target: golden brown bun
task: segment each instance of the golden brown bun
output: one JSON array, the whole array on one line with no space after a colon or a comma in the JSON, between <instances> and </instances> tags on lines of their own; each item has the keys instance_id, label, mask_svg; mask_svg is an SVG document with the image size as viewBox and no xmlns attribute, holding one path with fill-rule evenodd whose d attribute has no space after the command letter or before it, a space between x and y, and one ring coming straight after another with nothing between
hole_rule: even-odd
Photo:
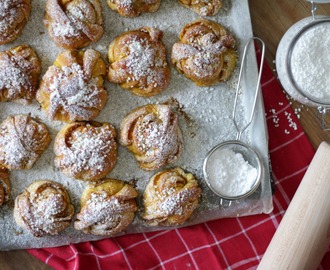
<instances>
[{"instance_id":1,"label":"golden brown bun","mask_svg":"<svg viewBox=\"0 0 330 270\"><path fill-rule=\"evenodd\" d=\"M36 237L41 237L45 235L55 235L66 228L71 224L74 213L74 206L71 204L69 196L65 188L61 184L47 180L37 181L28 186L21 194L15 198L14 217L17 224L21 227L27 230Z\"/></svg>"},{"instance_id":2,"label":"golden brown bun","mask_svg":"<svg viewBox=\"0 0 330 270\"><path fill-rule=\"evenodd\" d=\"M65 122L84 121L88 121L97 117L100 111L105 105L107 98L107 93L103 86L104 82L103 78L106 73L106 65L97 51L90 49L84 51L65 51L59 54L53 65L48 69L41 82L36 98L49 117L53 120L59 120Z\"/></svg>"},{"instance_id":3,"label":"golden brown bun","mask_svg":"<svg viewBox=\"0 0 330 270\"><path fill-rule=\"evenodd\" d=\"M31 102L35 96L37 89L39 77L41 69L41 65L39 60L33 49L27 45L22 45L0 53L0 101L14 101L25 105Z\"/></svg>"},{"instance_id":4,"label":"golden brown bun","mask_svg":"<svg viewBox=\"0 0 330 270\"><path fill-rule=\"evenodd\" d=\"M120 143L133 153L138 163L141 168L148 171L155 170L167 164L175 162L179 157L183 149L183 140L176 113L172 111L169 105L158 105L152 104L140 107L129 113L123 120L121 124Z\"/></svg>"},{"instance_id":5,"label":"golden brown bun","mask_svg":"<svg viewBox=\"0 0 330 270\"><path fill-rule=\"evenodd\" d=\"M74 223L74 227L76 230L80 230L87 234L101 235L106 236L113 236L124 230L131 224L134 219L137 207L135 199L138 195L137 191L131 186L122 181L113 179L105 179L101 182L88 185L82 195L81 200L81 208L80 213L77 214L77 219Z\"/></svg>"},{"instance_id":6,"label":"golden brown bun","mask_svg":"<svg viewBox=\"0 0 330 270\"><path fill-rule=\"evenodd\" d=\"M28 21L31 9L31 5L30 0L2 0L0 7L0 45L8 43L16 39L21 33L27 22Z\"/></svg>"},{"instance_id":7,"label":"golden brown bun","mask_svg":"<svg viewBox=\"0 0 330 270\"><path fill-rule=\"evenodd\" d=\"M8 202L10 195L11 190L9 178L9 171L5 168L1 166L0 167L0 207L7 202Z\"/></svg>"},{"instance_id":8,"label":"golden brown bun","mask_svg":"<svg viewBox=\"0 0 330 270\"><path fill-rule=\"evenodd\" d=\"M155 95L160 93L168 86L170 78L170 68L166 60L166 49L162 41L163 32L155 28L144 27L137 30L129 31L124 33L119 36L110 44L108 54L110 65L108 74L108 78L110 82L118 83L122 88L127 89L136 95L147 97Z\"/></svg>"},{"instance_id":9,"label":"golden brown bun","mask_svg":"<svg viewBox=\"0 0 330 270\"><path fill-rule=\"evenodd\" d=\"M127 17L134 17L138 16L143 13L150 12L156 12L158 9L160 5L161 0L133 0L129 1L125 0L107 0L108 6L113 10L117 12L122 16Z\"/></svg>"},{"instance_id":10,"label":"golden brown bun","mask_svg":"<svg viewBox=\"0 0 330 270\"><path fill-rule=\"evenodd\" d=\"M97 42L102 37L104 30L102 26L103 22L100 3L99 0L48 0L46 6L45 20L44 21L45 25L48 30L50 36L57 45L66 49L79 49L87 46L92 42Z\"/></svg>"},{"instance_id":11,"label":"golden brown bun","mask_svg":"<svg viewBox=\"0 0 330 270\"><path fill-rule=\"evenodd\" d=\"M116 132L113 126L108 123L88 122L78 122L66 125L65 125L58 134L55 139L54 145L55 159L55 166L60 169L63 173L69 177L88 181L92 181L100 179L104 177L112 170L116 163L117 157L117 153Z\"/></svg>"},{"instance_id":12,"label":"golden brown bun","mask_svg":"<svg viewBox=\"0 0 330 270\"><path fill-rule=\"evenodd\" d=\"M156 174L150 179L143 196L144 214L143 212L142 217L149 225L156 226L174 226L183 224L191 215L198 205L198 199L201 193L201 189L198 186L198 184L193 175L189 173L185 173L181 168L174 168L176 169L165 170Z\"/></svg>"},{"instance_id":13,"label":"golden brown bun","mask_svg":"<svg viewBox=\"0 0 330 270\"><path fill-rule=\"evenodd\" d=\"M229 35L223 26L215 22L200 19L187 25L182 29L180 36L180 41L174 44L172 51L172 62L179 72L183 73L188 78L195 82L199 86L210 86L229 79L236 66L237 58L237 54L234 49L235 45L235 41L233 37Z\"/></svg>"},{"instance_id":14,"label":"golden brown bun","mask_svg":"<svg viewBox=\"0 0 330 270\"><path fill-rule=\"evenodd\" d=\"M222 6L222 0L179 0L179 3L183 6L189 8L195 12L202 16L213 16L217 14Z\"/></svg>"},{"instance_id":15,"label":"golden brown bun","mask_svg":"<svg viewBox=\"0 0 330 270\"><path fill-rule=\"evenodd\" d=\"M48 146L51 140L50 136L46 127L44 124L38 122L32 118L26 115L18 115L14 116L10 116L0 125L0 164L10 170L30 169Z\"/></svg>"}]
</instances>

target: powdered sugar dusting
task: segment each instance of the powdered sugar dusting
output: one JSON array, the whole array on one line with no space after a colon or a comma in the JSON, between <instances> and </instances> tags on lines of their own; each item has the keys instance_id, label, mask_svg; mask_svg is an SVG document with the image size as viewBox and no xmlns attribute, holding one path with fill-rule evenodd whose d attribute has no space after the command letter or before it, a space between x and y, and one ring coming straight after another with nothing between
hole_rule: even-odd
<instances>
[{"instance_id":1,"label":"powdered sugar dusting","mask_svg":"<svg viewBox=\"0 0 330 270\"><path fill-rule=\"evenodd\" d=\"M57 156L55 163L58 167L67 169L70 175L74 176L76 174L86 171L91 170L95 172L102 172L108 168L111 163L109 158L116 149L116 143L114 140L114 134L112 130L109 126L103 127L93 127L88 124L85 127L76 129L68 136L58 139L56 143L60 146L55 152Z\"/></svg>"},{"instance_id":2,"label":"powdered sugar dusting","mask_svg":"<svg viewBox=\"0 0 330 270\"><path fill-rule=\"evenodd\" d=\"M10 100L17 96L21 96L26 87L29 91L33 91L33 87L30 83L29 77L26 73L22 71L21 66L25 67L25 61L20 61L17 63L12 62L9 57L0 57L0 64L1 67L0 72L0 93L5 90L9 91L7 95Z\"/></svg>"},{"instance_id":3,"label":"powdered sugar dusting","mask_svg":"<svg viewBox=\"0 0 330 270\"><path fill-rule=\"evenodd\" d=\"M134 4L136 4L137 0L111 0L109 1L119 6L124 8L128 11L134 8ZM139 4L142 6L144 4L149 5L157 3L160 0L143 0L138 2L144 2Z\"/></svg>"},{"instance_id":4,"label":"powdered sugar dusting","mask_svg":"<svg viewBox=\"0 0 330 270\"><path fill-rule=\"evenodd\" d=\"M156 56L156 51L157 49L150 45L147 39L137 40L139 39L134 39L128 43L128 46L130 53L127 59L127 66L130 74L132 74L134 80L139 80L143 77L146 77L147 84L154 84L157 88L157 84L161 84L160 80L163 78L159 77L159 72L155 71L154 68L163 68L168 64L163 59Z\"/></svg>"},{"instance_id":5,"label":"powdered sugar dusting","mask_svg":"<svg viewBox=\"0 0 330 270\"><path fill-rule=\"evenodd\" d=\"M183 215L191 210L192 210L196 207L192 204L187 204L188 201L191 201L191 198L196 196L196 190L192 189L185 189L182 191L178 192L175 194L170 194L165 197L163 197L163 201L158 205L158 210L154 213L158 214L162 214L167 216L170 215Z\"/></svg>"},{"instance_id":6,"label":"powdered sugar dusting","mask_svg":"<svg viewBox=\"0 0 330 270\"><path fill-rule=\"evenodd\" d=\"M90 41L96 41L100 39L103 34L102 17L100 5L99 1L82 0L80 1L68 1L65 5L56 0L47 0L46 11L45 24L49 31L50 35L56 43L63 47L67 47L71 49L76 48L86 47Z\"/></svg>"},{"instance_id":7,"label":"powdered sugar dusting","mask_svg":"<svg viewBox=\"0 0 330 270\"><path fill-rule=\"evenodd\" d=\"M122 212L129 210L131 208L128 204L120 203L116 197L109 198L105 192L100 194L92 194L91 198L86 202L87 206L89 210L86 210L87 214L83 216L83 221L89 225L101 222L107 224L107 227L113 228L117 226L119 220L120 220Z\"/></svg>"},{"instance_id":8,"label":"powdered sugar dusting","mask_svg":"<svg viewBox=\"0 0 330 270\"><path fill-rule=\"evenodd\" d=\"M49 183L45 181L41 184L44 188L34 190L29 188L17 197L15 204L15 213L22 221L27 229L29 229L32 234L37 237L41 237L47 234L53 235L57 234L68 226L69 226L74 212L73 206L71 205L65 190L60 185L56 184L52 187Z\"/></svg>"},{"instance_id":9,"label":"powdered sugar dusting","mask_svg":"<svg viewBox=\"0 0 330 270\"><path fill-rule=\"evenodd\" d=\"M49 80L48 90L50 93L50 104L49 113L52 119L59 110L63 110L67 112L72 120L78 117L85 119L90 119L94 113L89 109L94 108L100 108L101 102L99 95L100 91L104 91L102 87L101 89L97 86L98 80L97 78L87 78L83 69L80 64L74 63L69 66L63 66L62 69L53 66L49 69L48 74L46 72L44 79ZM55 75L50 78L47 78L53 74Z\"/></svg>"},{"instance_id":10,"label":"powdered sugar dusting","mask_svg":"<svg viewBox=\"0 0 330 270\"><path fill-rule=\"evenodd\" d=\"M34 98L37 86L37 82L36 78L39 76L40 70L40 66L39 61L36 56L33 50L29 47L24 45L9 51L0 52L0 101L17 101L21 103L25 104L29 102Z\"/></svg>"},{"instance_id":11,"label":"powdered sugar dusting","mask_svg":"<svg viewBox=\"0 0 330 270\"><path fill-rule=\"evenodd\" d=\"M217 36L215 32L205 32L210 30L206 30L203 21L187 26L185 34L184 34L179 43L175 43L172 49L172 60L179 70L183 71L188 74L193 74L193 77L202 79L215 77L224 67L220 57L229 48L234 47L235 41L232 36L228 35Z\"/></svg>"},{"instance_id":12,"label":"powdered sugar dusting","mask_svg":"<svg viewBox=\"0 0 330 270\"><path fill-rule=\"evenodd\" d=\"M19 31L14 28L17 27L17 19L22 19L21 18L23 14L21 10L19 9L23 9L27 7L26 6L23 2L22 0L3 0L1 1L0 10L0 41L4 40L11 35L16 32L18 32Z\"/></svg>"},{"instance_id":13,"label":"powdered sugar dusting","mask_svg":"<svg viewBox=\"0 0 330 270\"><path fill-rule=\"evenodd\" d=\"M111 192L101 191L93 193L92 192L89 198L82 207L81 212L77 216L78 220L74 224L75 228L87 232L91 231L93 234L100 235L112 235L125 229L134 219L134 212L138 209L134 200L135 195L129 194L133 197L123 195L115 194L111 195Z\"/></svg>"},{"instance_id":14,"label":"powdered sugar dusting","mask_svg":"<svg viewBox=\"0 0 330 270\"><path fill-rule=\"evenodd\" d=\"M144 169L154 170L166 164L174 162L177 160L182 152L183 146L183 141L181 131L178 122L177 116L168 105L159 105L154 104L141 107L127 115L124 119L121 126L121 142L122 144L131 148L137 160ZM138 147L138 151L134 150Z\"/></svg>"},{"instance_id":15,"label":"powdered sugar dusting","mask_svg":"<svg viewBox=\"0 0 330 270\"><path fill-rule=\"evenodd\" d=\"M45 127L39 124L27 116L21 115L12 117L8 117L5 122L4 121L0 127L0 163L11 169L30 169L34 163L38 158L47 146L49 142L48 132Z\"/></svg>"}]
</instances>

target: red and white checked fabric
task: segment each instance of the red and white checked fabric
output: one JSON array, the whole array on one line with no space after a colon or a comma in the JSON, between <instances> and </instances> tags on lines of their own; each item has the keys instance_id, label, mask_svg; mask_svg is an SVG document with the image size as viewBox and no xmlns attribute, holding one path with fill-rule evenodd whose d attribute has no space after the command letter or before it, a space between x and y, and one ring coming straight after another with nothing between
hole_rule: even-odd
<instances>
[{"instance_id":1,"label":"red and white checked fabric","mask_svg":"<svg viewBox=\"0 0 330 270\"><path fill-rule=\"evenodd\" d=\"M295 114L291 108L279 84L269 67L265 64L262 80L262 88L269 135L269 149L274 177L275 179L274 210L270 215L266 214L237 218L220 219L189 227L163 231L129 235L92 242L88 242L55 248L33 249L27 251L33 255L56 269L161 269L231 269L236 270L255 269L259 263L265 251L314 155L315 152L303 131L299 125ZM329 248L318 269L330 269L330 250Z\"/></svg>"}]
</instances>

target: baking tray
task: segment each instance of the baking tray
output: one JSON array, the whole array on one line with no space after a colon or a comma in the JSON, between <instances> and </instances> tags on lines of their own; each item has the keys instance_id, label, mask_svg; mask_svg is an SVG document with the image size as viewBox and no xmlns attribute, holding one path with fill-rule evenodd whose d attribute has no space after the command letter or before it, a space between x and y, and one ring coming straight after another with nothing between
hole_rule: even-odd
<instances>
[{"instance_id":1,"label":"baking tray","mask_svg":"<svg viewBox=\"0 0 330 270\"><path fill-rule=\"evenodd\" d=\"M254 119L250 127L244 134L243 140L247 142L258 151L262 158L264 169L260 189L249 198L233 202L230 206L221 204L220 199L211 192L203 179L202 168L204 159L211 148L218 143L235 138L236 132L231 120L231 115L236 86L238 69L229 81L212 87L199 87L179 73L171 65L171 81L169 86L162 94L149 98L138 97L114 84L106 82L105 86L108 92L108 100L106 106L95 120L102 122L108 121L115 126L118 133L121 120L126 114L136 107L151 103L160 103L170 101L179 102L185 112L179 115L181 128L183 132L185 149L180 159L169 167L179 166L195 175L199 182L203 191L199 206L189 220L182 226L188 226L219 218L269 213L272 209L272 203L268 157L268 142L262 97L259 93ZM164 32L163 40L167 48L169 63L171 49L174 43L178 41L179 34L184 25L201 17L196 13L179 5L177 1L163 0L158 11L152 14L145 14L136 18L123 18L108 8L106 0L101 1L105 29L105 33L100 41L89 46L97 50L107 59L107 50L110 43L115 37L125 31L139 28L143 26L156 27ZM13 171L10 176L13 199L35 180L48 179L62 183L67 189L77 212L79 211L80 197L87 182L67 178L54 167L54 159L53 146L54 138L64 123L48 120L36 101L29 105L23 106L12 102L0 103L0 122L10 115L21 114L28 114L46 124L51 134L52 143L31 169L26 171ZM58 235L36 238L17 226L13 218L13 202L0 208L0 249L3 250L44 247L51 247L104 238L85 234L75 230L72 225ZM46 0L36 1L32 2L32 11L29 21L22 34L16 41L0 47L0 51L23 44L28 44L34 48L42 62L42 76L62 50L54 45L43 25L43 19ZM240 59L245 42L253 36L247 0L224 0L222 9L217 16L207 18L223 24L237 39ZM125 148L120 145L117 165L108 177L129 181L135 180L140 199L150 177L156 172L145 172L139 168L132 154ZM240 95L239 121L243 121L251 106L257 75L257 64L253 47L249 52ZM150 227L143 224L138 213L136 218L123 234L169 229L168 227ZM138 205L142 206L139 198Z\"/></svg>"}]
</instances>

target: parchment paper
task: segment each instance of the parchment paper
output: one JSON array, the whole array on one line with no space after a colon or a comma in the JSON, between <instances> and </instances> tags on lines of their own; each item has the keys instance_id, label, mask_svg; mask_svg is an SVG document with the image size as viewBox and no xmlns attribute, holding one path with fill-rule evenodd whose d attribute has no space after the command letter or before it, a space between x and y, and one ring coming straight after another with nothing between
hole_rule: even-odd
<instances>
[{"instance_id":1,"label":"parchment paper","mask_svg":"<svg viewBox=\"0 0 330 270\"><path fill-rule=\"evenodd\" d=\"M236 132L232 123L231 116L237 78L238 68L229 82L210 87L199 87L179 73L171 65L171 81L169 87L160 95L150 98L138 97L114 84L106 82L105 86L108 92L108 100L106 106L95 120L102 122L107 121L114 125L118 133L120 123L124 116L135 108L149 103L162 102L175 98L183 107L184 113L189 119L180 114L180 124L184 137L184 153L177 162L168 167L179 166L195 175L204 191L198 208L184 226L195 224L214 219L263 213L272 211L272 202L269 178L267 135L261 93L259 96L254 121L244 135L243 140L249 143L260 153L265 168L260 189L247 199L237 201L226 207L220 206L220 199L211 192L203 179L202 166L208 151L218 143L235 138ZM181 6L174 0L163 0L158 11L152 14L145 14L136 18L123 18L108 8L105 0L101 0L105 29L105 34L99 42L90 46L100 52L107 62L107 50L110 43L116 36L125 31L145 26L157 27L165 33L163 39L168 51L168 62L173 44L178 41L179 34L184 25L201 17L192 11ZM0 122L10 115L21 114L28 114L46 124L52 136L52 143L30 171L11 171L12 200L35 180L48 179L60 182L66 187L78 213L80 197L86 185L85 182L67 178L54 167L53 139L64 124L48 120L38 104L35 100L31 105L24 106L10 102L0 104ZM13 201L0 209L0 250L57 246L102 238L84 234L75 230L72 225L57 236L48 236L37 239L17 226L13 218ZM34 48L42 62L42 76L61 50L50 39L43 23L46 0L32 0L32 12L29 21L22 34L16 41L0 47L1 51L23 44L28 44ZM252 31L247 0L224 0L224 6L218 15L208 18L224 25L238 39L238 50L241 58L243 45L252 35ZM135 180L140 199L150 178L155 172L148 173L139 168L132 154L125 148L120 146L117 164L114 169L108 176L126 181ZM257 77L257 68L254 50L250 50L240 97L239 118L243 122L250 109ZM172 228L151 227L144 225L137 213L136 218L123 234ZM138 199L139 207L142 201Z\"/></svg>"}]
</instances>

